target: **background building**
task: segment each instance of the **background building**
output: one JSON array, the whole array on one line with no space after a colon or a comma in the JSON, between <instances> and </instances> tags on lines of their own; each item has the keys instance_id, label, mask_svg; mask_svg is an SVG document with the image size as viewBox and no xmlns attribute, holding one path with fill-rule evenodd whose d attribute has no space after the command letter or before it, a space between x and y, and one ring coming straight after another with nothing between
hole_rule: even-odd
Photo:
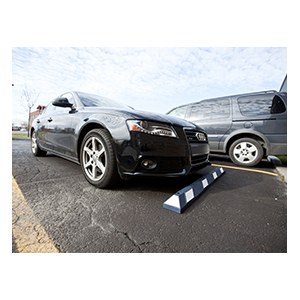
<instances>
[{"instance_id":1,"label":"background building","mask_svg":"<svg viewBox=\"0 0 300 300\"><path fill-rule=\"evenodd\" d=\"M40 105L38 105L37 108L37 110L30 113L30 125L29 127L31 128L33 120L36 118L42 113L46 106Z\"/></svg>"}]
</instances>

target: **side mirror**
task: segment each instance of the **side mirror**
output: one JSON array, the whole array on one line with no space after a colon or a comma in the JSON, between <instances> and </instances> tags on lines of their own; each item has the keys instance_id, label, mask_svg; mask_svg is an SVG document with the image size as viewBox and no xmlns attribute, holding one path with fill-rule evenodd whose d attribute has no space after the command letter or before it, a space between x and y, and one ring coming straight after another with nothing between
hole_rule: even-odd
<instances>
[{"instance_id":1,"label":"side mirror","mask_svg":"<svg viewBox=\"0 0 300 300\"><path fill-rule=\"evenodd\" d=\"M68 99L64 97L59 97L55 99L52 103L54 106L63 107L70 107L70 108L74 105L71 103L69 103Z\"/></svg>"}]
</instances>

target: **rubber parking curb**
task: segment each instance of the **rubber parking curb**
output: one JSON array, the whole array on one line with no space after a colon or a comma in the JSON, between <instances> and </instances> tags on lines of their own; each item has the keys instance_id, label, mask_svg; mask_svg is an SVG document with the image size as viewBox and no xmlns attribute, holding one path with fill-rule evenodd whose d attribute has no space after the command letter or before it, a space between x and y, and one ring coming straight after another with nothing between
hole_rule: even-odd
<instances>
[{"instance_id":1,"label":"rubber parking curb","mask_svg":"<svg viewBox=\"0 0 300 300\"><path fill-rule=\"evenodd\" d=\"M177 213L181 213L197 199L203 192L221 176L226 172L222 167L218 167L197 180L188 186L184 188L177 192L169 198L163 203L163 207Z\"/></svg>"}]
</instances>

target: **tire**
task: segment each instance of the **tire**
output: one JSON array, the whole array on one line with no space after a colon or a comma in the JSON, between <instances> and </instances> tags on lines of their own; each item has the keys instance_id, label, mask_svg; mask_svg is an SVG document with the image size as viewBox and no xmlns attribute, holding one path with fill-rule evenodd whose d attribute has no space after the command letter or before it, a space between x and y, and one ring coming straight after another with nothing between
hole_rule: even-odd
<instances>
[{"instance_id":1,"label":"tire","mask_svg":"<svg viewBox=\"0 0 300 300\"><path fill-rule=\"evenodd\" d=\"M38 156L45 156L47 152L42 150L39 148L37 140L35 131L33 131L31 135L31 148L33 155Z\"/></svg>"},{"instance_id":2,"label":"tire","mask_svg":"<svg viewBox=\"0 0 300 300\"><path fill-rule=\"evenodd\" d=\"M94 129L89 132L85 136L81 145L80 158L81 167L84 175L88 182L95 186L99 188L107 188L117 183L120 178L117 170L117 166L115 156L113 145L109 134L105 130L101 129Z\"/></svg>"},{"instance_id":3,"label":"tire","mask_svg":"<svg viewBox=\"0 0 300 300\"><path fill-rule=\"evenodd\" d=\"M229 151L229 155L233 163L240 166L248 166L248 167L257 165L261 160L263 156L264 152L262 147L258 141L254 139L250 138L242 138L237 140L230 146Z\"/></svg>"}]
</instances>

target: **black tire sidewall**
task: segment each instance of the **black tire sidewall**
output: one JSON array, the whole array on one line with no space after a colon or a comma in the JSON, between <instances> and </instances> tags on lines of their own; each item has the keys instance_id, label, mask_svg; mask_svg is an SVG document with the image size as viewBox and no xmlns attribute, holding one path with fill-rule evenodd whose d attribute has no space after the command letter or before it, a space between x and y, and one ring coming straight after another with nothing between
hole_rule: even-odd
<instances>
[{"instance_id":1,"label":"black tire sidewall","mask_svg":"<svg viewBox=\"0 0 300 300\"><path fill-rule=\"evenodd\" d=\"M264 152L262 147L258 141L254 139L250 138L241 138L232 143L232 144L229 149L229 154L230 158L234 164L241 166L248 166L248 167L257 165L261 160L263 156ZM236 159L233 153L235 147L236 147L237 144L244 142L247 142L252 144L257 148L258 154L254 161L247 163L242 163Z\"/></svg>"}]
</instances>

